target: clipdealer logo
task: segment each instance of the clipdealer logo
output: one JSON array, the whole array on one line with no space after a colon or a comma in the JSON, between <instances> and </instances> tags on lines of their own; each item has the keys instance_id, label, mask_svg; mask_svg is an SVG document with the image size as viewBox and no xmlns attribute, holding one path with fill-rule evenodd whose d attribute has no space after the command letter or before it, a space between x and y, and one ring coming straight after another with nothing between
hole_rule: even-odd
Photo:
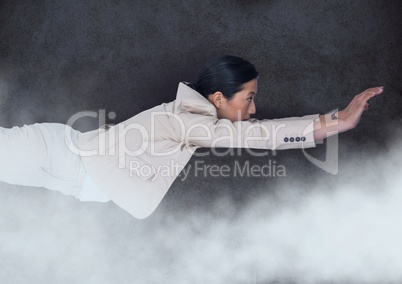
<instances>
[{"instance_id":1,"label":"clipdealer logo","mask_svg":"<svg viewBox=\"0 0 402 284\"><path fill-rule=\"evenodd\" d=\"M191 164L186 167L175 162L171 159L170 163L161 165L152 165L141 163L138 161L130 161L129 166L130 176L137 176L143 179L154 181L159 178L174 177L178 176L182 181L186 180L189 176L200 177L204 178L211 177L286 177L286 169L284 165L277 164L276 160L268 160L268 162L263 165L257 165L259 164L252 165L249 160L240 162L236 160L229 164L208 164L201 160L195 161L194 165Z\"/></svg>"},{"instance_id":2,"label":"clipdealer logo","mask_svg":"<svg viewBox=\"0 0 402 284\"><path fill-rule=\"evenodd\" d=\"M83 111L75 114L67 121L65 129L65 142L70 151L83 157L111 155L118 155L118 161L119 168L126 168L131 167L126 157L141 157L141 155L147 155L155 159L156 166L149 171L153 176L162 172L158 167L158 157L169 156L185 150L193 155L197 147L209 147L216 156L222 156L233 153L230 149L237 148L242 148L254 156L266 156L268 152L255 151L255 149L272 149L275 153L277 148L281 146L281 139L277 139L286 131L288 121L262 124L263 123L230 123L226 121L216 124L212 130L204 123L189 124L177 114L166 112L153 112L149 114L150 118L149 125L138 122L122 123L108 127L99 127L98 135L94 135L93 140L85 146L91 146L93 149L80 149L71 139L72 126L80 118L89 117L98 119L99 125L106 125L106 112L103 108L98 111ZM338 133L330 133L327 139L325 161L320 160L307 153L304 146L305 142L301 141L299 145L305 157L312 163L326 172L336 175L338 171ZM255 165L251 166L246 162L242 167L236 160L232 166L233 174L241 175L244 171L248 176L258 176L258 171L260 176L268 176L267 169L271 171L269 176L286 176L285 168L281 171L279 166L272 161L264 167L259 168ZM156 125L159 119L166 123L166 116L180 138L176 145L165 149L158 149L153 141L158 141ZM302 136L312 135L313 128L311 123L303 131ZM210 169L205 169L209 176L215 176L216 167L212 165ZM219 171L222 177L226 175L227 167L223 166ZM222 153L216 152L215 148L228 148L228 152ZM115 111L107 113L108 119L114 119L116 115ZM174 176L185 168L181 166L180 171L172 170ZM279 173L270 169L276 167ZM131 139L135 136L140 139ZM204 171L200 169L199 174Z\"/></svg>"},{"instance_id":3,"label":"clipdealer logo","mask_svg":"<svg viewBox=\"0 0 402 284\"><path fill-rule=\"evenodd\" d=\"M276 160L268 160L267 164L261 165L256 164L252 165L249 160L241 162L236 160L230 165L226 164L222 165L213 165L207 164L203 161L196 161L193 169L191 164L186 171L193 171L195 177L286 177L286 169L284 165L277 164ZM185 177L187 177L188 173L185 173Z\"/></svg>"}]
</instances>

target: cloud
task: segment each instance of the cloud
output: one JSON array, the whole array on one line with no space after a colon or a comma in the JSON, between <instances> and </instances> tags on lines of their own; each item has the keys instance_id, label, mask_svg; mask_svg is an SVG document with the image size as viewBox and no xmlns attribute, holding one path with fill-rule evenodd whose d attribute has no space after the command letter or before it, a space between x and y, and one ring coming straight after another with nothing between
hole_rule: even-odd
<instances>
[{"instance_id":1,"label":"cloud","mask_svg":"<svg viewBox=\"0 0 402 284\"><path fill-rule=\"evenodd\" d=\"M62 283L162 283L262 283L274 281L304 283L357 283L402 282L402 258L401 253L402 225L400 221L402 214L402 178L400 174L402 167L402 145L396 135L391 148L369 155L350 155L350 161L341 160L340 174L334 178L318 180L314 188L303 188L299 185L291 184L284 179L279 189L275 190L275 195L263 195L250 201L240 209L228 196L214 200L214 205L210 211L194 210L180 214L171 214L164 212L144 221L136 220L111 203L79 202L73 198L39 188L28 188L1 184L0 213L0 256L2 263L0 278L9 283L23 283L28 281Z\"/></svg>"},{"instance_id":2,"label":"cloud","mask_svg":"<svg viewBox=\"0 0 402 284\"><path fill-rule=\"evenodd\" d=\"M185 283L200 281L204 283L234 283L254 280L261 284L267 281L293 281L299 283L319 283L331 281L338 283L361 283L398 282L402 281L402 258L398 252L401 248L402 226L400 219L402 215L402 178L400 174L402 167L402 146L399 142L388 152L374 159L368 156L366 160L351 161L345 166L357 175L331 184L322 182L317 184L316 188L304 190L288 185L283 185L276 199L261 198L253 201L233 220L223 216L215 216L206 212L194 212L186 217L190 222L184 222L183 228L178 223L167 224L159 229L162 239L154 239L155 243L170 242L178 232L183 243L192 243L186 252L178 252L172 262L183 269L177 271L177 278L172 276L176 283ZM217 206L224 207L233 212L234 205L227 199L216 200ZM179 281L184 274L187 278L183 282ZM178 242L171 247L181 247ZM357 162L359 170L353 169Z\"/></svg>"}]
</instances>

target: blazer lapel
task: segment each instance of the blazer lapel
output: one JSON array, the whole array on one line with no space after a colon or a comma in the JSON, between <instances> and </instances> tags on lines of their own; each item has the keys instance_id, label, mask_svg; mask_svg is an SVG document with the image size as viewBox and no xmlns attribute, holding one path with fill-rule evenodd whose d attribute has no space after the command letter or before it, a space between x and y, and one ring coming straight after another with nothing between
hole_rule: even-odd
<instances>
[{"instance_id":1,"label":"blazer lapel","mask_svg":"<svg viewBox=\"0 0 402 284\"><path fill-rule=\"evenodd\" d=\"M178 88L175 104L175 112L185 111L198 114L209 116L217 117L216 108L204 97L192 88L181 82L180 81Z\"/></svg>"}]
</instances>

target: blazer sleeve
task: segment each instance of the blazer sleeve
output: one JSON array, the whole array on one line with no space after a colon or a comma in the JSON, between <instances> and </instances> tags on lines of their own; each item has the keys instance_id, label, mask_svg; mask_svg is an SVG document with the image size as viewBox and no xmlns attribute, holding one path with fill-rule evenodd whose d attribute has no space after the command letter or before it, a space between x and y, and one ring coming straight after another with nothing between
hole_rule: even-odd
<instances>
[{"instance_id":1,"label":"blazer sleeve","mask_svg":"<svg viewBox=\"0 0 402 284\"><path fill-rule=\"evenodd\" d=\"M227 119L219 119L215 116L186 112L182 112L178 114L180 134L180 138L185 144L189 144L195 146L212 148L216 147L233 148L244 148L267 149L273 150L278 149L306 148L315 147L314 134L314 120L319 119L319 114L300 117L294 117L281 119L263 120L251 119L247 121L242 121L232 122Z\"/></svg>"}]
</instances>

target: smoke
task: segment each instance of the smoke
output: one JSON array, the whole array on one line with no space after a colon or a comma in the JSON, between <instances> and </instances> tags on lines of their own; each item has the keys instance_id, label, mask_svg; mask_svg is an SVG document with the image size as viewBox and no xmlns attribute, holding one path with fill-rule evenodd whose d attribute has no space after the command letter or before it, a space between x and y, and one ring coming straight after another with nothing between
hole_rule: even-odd
<instances>
[{"instance_id":1,"label":"smoke","mask_svg":"<svg viewBox=\"0 0 402 284\"><path fill-rule=\"evenodd\" d=\"M246 210L235 220L230 221L224 216L220 218L199 213L190 216L193 226L198 229L187 235L186 228L180 228L188 239L192 239L192 247L177 260L179 264L188 278L182 283L200 282L205 283L265 283L273 281L290 281L300 283L321 283L325 282L348 283L396 283L402 281L402 260L400 254L400 241L402 237L402 225L400 221L402 193L402 178L400 174L402 153L400 143L387 154L376 159L366 159L366 167L357 172L366 173L352 180L342 181L333 185L319 184L305 196L296 193L300 188L283 187L278 200L272 201L262 199L251 202ZM169 240L169 234L165 230L162 237ZM225 206L225 200L219 200L219 206ZM166 228L172 228L174 224L169 224ZM350 168L356 162L351 160ZM330 186L332 191L325 190Z\"/></svg>"},{"instance_id":2,"label":"smoke","mask_svg":"<svg viewBox=\"0 0 402 284\"><path fill-rule=\"evenodd\" d=\"M7 283L24 283L28 281L48 283L219 283L267 283L273 282L320 283L324 282L339 283L396 283L402 281L402 260L400 252L402 233L402 225L400 221L402 214L402 179L400 172L402 165L402 143L395 143L391 149L381 156L374 158L368 156L366 160L352 160L342 166L352 173L349 178L330 184L323 181L316 184L316 188L302 189L294 185L284 184L275 197L261 197L249 202L245 209L233 214L236 210L235 204L227 198L216 199L215 204L225 214L218 216L212 211L193 211L180 217L164 212L150 222L135 220L110 203L80 202L56 192L1 184L0 256L1 260L0 278Z\"/></svg>"}]
</instances>

